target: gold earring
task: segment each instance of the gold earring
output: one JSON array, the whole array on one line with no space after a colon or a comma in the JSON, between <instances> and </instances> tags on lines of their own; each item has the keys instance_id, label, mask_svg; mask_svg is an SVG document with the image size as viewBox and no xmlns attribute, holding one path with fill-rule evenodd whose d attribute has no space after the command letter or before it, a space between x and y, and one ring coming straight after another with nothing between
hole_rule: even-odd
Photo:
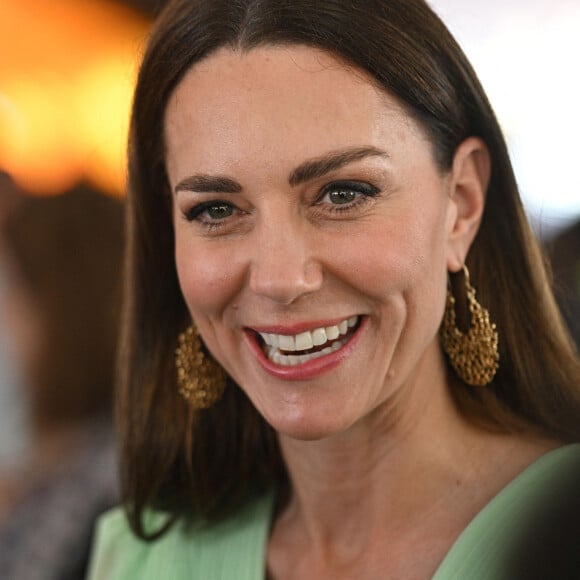
<instances>
[{"instance_id":1,"label":"gold earring","mask_svg":"<svg viewBox=\"0 0 580 580\"><path fill-rule=\"evenodd\" d=\"M179 392L195 410L206 409L210 407L220 399L225 388L227 375L224 370L210 355L203 352L201 342L195 328L192 324L178 336L178 346L175 352L175 362Z\"/></svg>"},{"instance_id":2,"label":"gold earring","mask_svg":"<svg viewBox=\"0 0 580 580\"><path fill-rule=\"evenodd\" d=\"M441 328L441 332L443 347L449 358L450 363L459 377L466 383L473 386L485 386L493 380L499 365L498 334L495 323L491 323L489 313L476 299L475 290L470 284L468 268L464 264L463 269L465 279L466 296L469 305L470 317L469 331L465 334L456 326L455 299L450 289L448 289L445 311Z\"/></svg>"}]
</instances>

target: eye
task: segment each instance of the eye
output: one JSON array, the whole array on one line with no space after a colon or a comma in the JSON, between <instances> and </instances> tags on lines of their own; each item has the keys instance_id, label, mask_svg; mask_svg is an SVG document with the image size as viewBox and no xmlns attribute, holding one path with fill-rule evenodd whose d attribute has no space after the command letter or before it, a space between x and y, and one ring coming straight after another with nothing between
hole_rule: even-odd
<instances>
[{"instance_id":1,"label":"eye","mask_svg":"<svg viewBox=\"0 0 580 580\"><path fill-rule=\"evenodd\" d=\"M218 220L224 219L232 215L234 210L232 205L224 203L214 204L207 207L205 211L208 217Z\"/></svg>"},{"instance_id":2,"label":"eye","mask_svg":"<svg viewBox=\"0 0 580 580\"><path fill-rule=\"evenodd\" d=\"M188 221L192 221L197 220L205 223L218 222L226 219L232 216L237 208L230 203L218 200L216 201L210 201L201 203L193 207L186 212L185 211L185 216Z\"/></svg>"},{"instance_id":3,"label":"eye","mask_svg":"<svg viewBox=\"0 0 580 580\"><path fill-rule=\"evenodd\" d=\"M352 202L357 198L358 193L351 189L340 188L336 188L328 192L328 197L330 202L338 205L347 204Z\"/></svg>"},{"instance_id":4,"label":"eye","mask_svg":"<svg viewBox=\"0 0 580 580\"><path fill-rule=\"evenodd\" d=\"M328 184L323 189L318 200L318 204L325 204L333 207L333 210L345 210L355 206L368 200L368 198L376 196L380 190L374 186L364 182L352 181L341 181Z\"/></svg>"}]
</instances>

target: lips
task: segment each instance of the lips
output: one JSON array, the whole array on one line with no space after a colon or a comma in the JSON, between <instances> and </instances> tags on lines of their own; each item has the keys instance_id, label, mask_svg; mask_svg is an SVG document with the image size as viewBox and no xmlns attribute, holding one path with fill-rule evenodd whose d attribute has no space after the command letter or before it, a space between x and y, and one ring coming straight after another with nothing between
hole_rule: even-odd
<instances>
[{"instance_id":1,"label":"lips","mask_svg":"<svg viewBox=\"0 0 580 580\"><path fill-rule=\"evenodd\" d=\"M352 316L333 325L318 327L295 334L285 334L256 332L261 339L261 347L268 360L276 365L285 366L293 366L302 365L314 360L336 352L348 342L355 331L360 321L360 316Z\"/></svg>"}]
</instances>

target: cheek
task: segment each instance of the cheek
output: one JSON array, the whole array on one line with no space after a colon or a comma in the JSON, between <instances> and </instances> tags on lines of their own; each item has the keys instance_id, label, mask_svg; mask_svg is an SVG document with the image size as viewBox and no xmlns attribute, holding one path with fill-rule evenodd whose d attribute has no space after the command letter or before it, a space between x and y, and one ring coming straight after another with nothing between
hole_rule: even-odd
<instances>
[{"instance_id":1,"label":"cheek","mask_svg":"<svg viewBox=\"0 0 580 580\"><path fill-rule=\"evenodd\" d=\"M396 220L384 219L375 225L365 228L364 235L352 235L344 246L343 251L339 252L342 270L351 272L352 280L358 280L357 284L378 299L392 294L426 292L432 291L434 284L438 285L445 277L445 259L444 226L438 221L428 220L415 212L400 213Z\"/></svg>"},{"instance_id":2,"label":"cheek","mask_svg":"<svg viewBox=\"0 0 580 580\"><path fill-rule=\"evenodd\" d=\"M176 232L176 251L175 256L177 273L182 293L192 316L196 318L207 316L218 316L234 298L239 288L239 279L243 277L242 270L232 259L231 253L219 247L217 243L206 243L202 240L191 239Z\"/></svg>"}]
</instances>

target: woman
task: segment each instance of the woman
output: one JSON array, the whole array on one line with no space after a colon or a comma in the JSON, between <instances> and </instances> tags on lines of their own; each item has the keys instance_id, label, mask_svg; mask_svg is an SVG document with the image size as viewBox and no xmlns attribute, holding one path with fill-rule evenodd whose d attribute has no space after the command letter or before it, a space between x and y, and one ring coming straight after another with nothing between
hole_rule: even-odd
<instances>
[{"instance_id":1,"label":"woman","mask_svg":"<svg viewBox=\"0 0 580 580\"><path fill-rule=\"evenodd\" d=\"M578 365L554 304L539 251L526 223L502 136L492 111L469 64L438 18L421 0L309 1L281 0L181 1L171 4L157 26L144 59L135 95L130 152L130 229L129 275L119 409L127 516L115 512L102 522L91 578L500 578L527 522L524 517L548 490L557 493L578 458L579 415Z\"/></svg>"}]
</instances>

